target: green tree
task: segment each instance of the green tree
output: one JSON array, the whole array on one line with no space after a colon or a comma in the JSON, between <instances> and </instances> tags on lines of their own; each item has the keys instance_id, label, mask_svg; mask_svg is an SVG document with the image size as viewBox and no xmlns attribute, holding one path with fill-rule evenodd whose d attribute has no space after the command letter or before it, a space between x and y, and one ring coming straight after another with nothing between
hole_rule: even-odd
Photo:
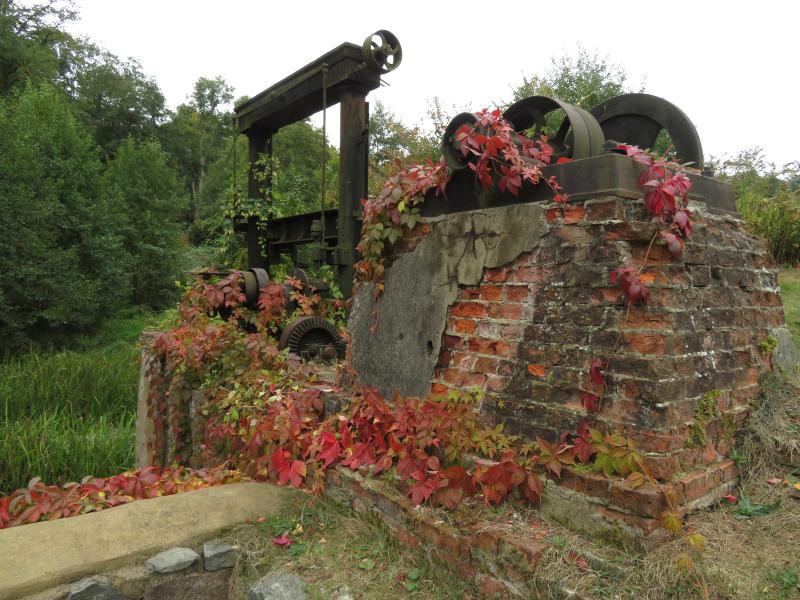
<instances>
[{"instance_id":1,"label":"green tree","mask_svg":"<svg viewBox=\"0 0 800 600\"><path fill-rule=\"evenodd\" d=\"M578 44L576 55L552 56L550 67L541 75L524 76L521 84L513 88L511 101L505 104L510 104L528 96L543 95L554 97L587 110L608 99L632 91L627 84L627 74L621 66L610 62L608 57L590 53Z\"/></svg>"},{"instance_id":2,"label":"green tree","mask_svg":"<svg viewBox=\"0 0 800 600\"><path fill-rule=\"evenodd\" d=\"M11 347L36 339L49 339L91 328L101 319L127 300L130 293L130 257L123 247L120 225L121 206L118 198L107 190L102 174L102 165L90 136L75 118L64 95L51 86L27 87L17 98L0 101L0 221L3 231L0 241L0 302L0 337Z\"/></svg>"},{"instance_id":3,"label":"green tree","mask_svg":"<svg viewBox=\"0 0 800 600\"><path fill-rule=\"evenodd\" d=\"M76 67L87 47L86 43L73 37L63 30L65 24L76 19L78 15L69 3L62 3L52 0L27 6L13 0L0 0L0 97L14 90L23 90L27 82L35 83L52 82L66 90L73 86Z\"/></svg>"},{"instance_id":4,"label":"green tree","mask_svg":"<svg viewBox=\"0 0 800 600\"><path fill-rule=\"evenodd\" d=\"M157 136L159 126L165 121L167 114L164 97L155 81L144 74L135 60L122 61L108 52L99 52L76 74L76 88L73 108L86 127L92 132L97 143L102 149L106 157L113 156L116 149L127 137L132 136L139 140L146 140Z\"/></svg>"},{"instance_id":5,"label":"green tree","mask_svg":"<svg viewBox=\"0 0 800 600\"><path fill-rule=\"evenodd\" d=\"M167 162L167 157L157 141L140 142L130 137L120 145L113 161L109 162L105 176L109 187L121 200L120 222L125 224L122 230L124 248L131 257L132 303L158 308L163 307L172 297L173 283L178 276L181 231L180 224L185 208L185 196L180 182Z\"/></svg>"},{"instance_id":6,"label":"green tree","mask_svg":"<svg viewBox=\"0 0 800 600\"><path fill-rule=\"evenodd\" d=\"M233 89L220 76L213 79L202 77L196 81L188 103L179 105L175 113L164 127L161 134L162 144L170 156L180 175L186 182L190 194L189 221L194 222L204 210L203 203L215 201L205 195L205 185L210 165L221 156L225 138L231 135L233 122L232 114L224 107L232 101Z\"/></svg>"}]
</instances>

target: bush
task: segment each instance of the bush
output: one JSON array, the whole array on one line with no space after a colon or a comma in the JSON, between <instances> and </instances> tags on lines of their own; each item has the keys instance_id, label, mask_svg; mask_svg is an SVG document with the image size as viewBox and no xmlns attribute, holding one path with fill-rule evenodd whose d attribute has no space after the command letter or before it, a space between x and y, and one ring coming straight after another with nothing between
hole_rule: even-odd
<instances>
[{"instance_id":1,"label":"bush","mask_svg":"<svg viewBox=\"0 0 800 600\"><path fill-rule=\"evenodd\" d=\"M743 218L750 226L753 231L767 240L773 257L778 263L795 264L800 263L800 194L783 189L770 197L763 197L754 192L746 191L740 195L737 201L737 208Z\"/></svg>"}]
</instances>

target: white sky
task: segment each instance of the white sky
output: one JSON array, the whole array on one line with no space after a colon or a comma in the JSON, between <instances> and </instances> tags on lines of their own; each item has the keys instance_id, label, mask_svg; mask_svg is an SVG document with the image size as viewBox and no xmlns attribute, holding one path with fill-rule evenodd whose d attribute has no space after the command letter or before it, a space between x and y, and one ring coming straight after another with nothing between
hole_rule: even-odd
<instances>
[{"instance_id":1,"label":"white sky","mask_svg":"<svg viewBox=\"0 0 800 600\"><path fill-rule=\"evenodd\" d=\"M403 49L403 64L385 77L390 86L371 92L369 101L381 100L409 125L423 121L429 99L438 96L446 107L479 109L510 97L511 87L522 82L522 74L542 73L549 65L551 56L575 52L578 43L624 67L633 87L644 81L646 92L664 97L682 108L697 125L707 158L762 145L769 160L779 164L800 159L800 3L795 0L718 1L570 0L559 2L499 1L373 0L369 2L288 0L137 0L75 0L82 19L70 28L120 56L138 58L147 74L155 78L172 108L185 100L196 78L220 75L235 87L235 96L254 95L344 41L359 44L376 29L389 29L399 38ZM329 131L338 132L337 109L329 112Z\"/></svg>"}]
</instances>

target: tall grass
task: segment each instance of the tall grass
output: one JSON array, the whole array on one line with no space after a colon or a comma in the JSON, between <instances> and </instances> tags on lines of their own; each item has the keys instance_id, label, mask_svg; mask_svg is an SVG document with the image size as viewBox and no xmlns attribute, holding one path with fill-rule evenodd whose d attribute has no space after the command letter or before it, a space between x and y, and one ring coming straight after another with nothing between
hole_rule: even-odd
<instances>
[{"instance_id":1,"label":"tall grass","mask_svg":"<svg viewBox=\"0 0 800 600\"><path fill-rule=\"evenodd\" d=\"M11 491L25 485L33 476L41 476L46 482L61 483L78 480L87 475L110 476L132 467L134 460L134 428L138 374L138 352L134 343L146 321L141 314L127 316L111 324L111 328L100 332L95 338L80 341L85 350L47 351L34 350L0 361L0 493Z\"/></svg>"},{"instance_id":2,"label":"tall grass","mask_svg":"<svg viewBox=\"0 0 800 600\"><path fill-rule=\"evenodd\" d=\"M800 263L800 193L786 190L779 190L776 194L770 197L764 197L755 192L745 192L737 199L737 209L755 233L763 237L768 241L772 255L779 264L795 264Z\"/></svg>"}]
</instances>

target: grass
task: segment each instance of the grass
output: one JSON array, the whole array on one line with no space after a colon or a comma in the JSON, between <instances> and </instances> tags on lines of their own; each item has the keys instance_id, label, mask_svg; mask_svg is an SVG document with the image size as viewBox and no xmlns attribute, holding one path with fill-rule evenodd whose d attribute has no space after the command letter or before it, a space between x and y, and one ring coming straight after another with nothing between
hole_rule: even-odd
<instances>
[{"instance_id":1,"label":"grass","mask_svg":"<svg viewBox=\"0 0 800 600\"><path fill-rule=\"evenodd\" d=\"M790 330L796 345L800 346L800 270L796 268L787 267L780 269L779 276L779 281L784 308L786 323Z\"/></svg>"},{"instance_id":2,"label":"grass","mask_svg":"<svg viewBox=\"0 0 800 600\"><path fill-rule=\"evenodd\" d=\"M306 582L308 597L313 600L327 600L345 593L362 600L383 600L389 598L408 598L440 600L480 598L473 584L445 564L427 555L424 551L411 549L398 543L373 516L357 514L332 502L292 490L280 514L267 518L263 523L238 525L229 535L230 540L240 548L237 575L238 597L243 597L250 584L268 572L278 569L294 572ZM271 540L287 531L294 542L289 548L276 546Z\"/></svg>"},{"instance_id":3,"label":"grass","mask_svg":"<svg viewBox=\"0 0 800 600\"><path fill-rule=\"evenodd\" d=\"M148 312L130 310L111 320L94 336L75 340L76 350L49 351L32 349L23 354L8 358L0 364L0 492L9 492L25 485L35 475L48 482L59 483L78 480L87 475L110 476L132 467L134 459L134 427L138 378L138 353L136 342L142 329L154 318Z\"/></svg>"}]
</instances>

